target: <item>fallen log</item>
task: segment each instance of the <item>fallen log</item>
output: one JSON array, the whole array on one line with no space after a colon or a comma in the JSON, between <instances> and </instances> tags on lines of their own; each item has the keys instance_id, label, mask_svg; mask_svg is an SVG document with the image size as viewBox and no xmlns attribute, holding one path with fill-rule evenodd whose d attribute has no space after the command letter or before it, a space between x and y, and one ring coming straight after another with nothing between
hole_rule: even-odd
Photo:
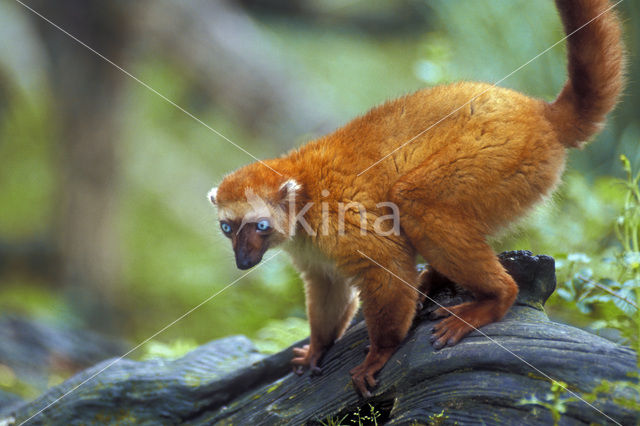
<instances>
[{"instance_id":1,"label":"fallen log","mask_svg":"<svg viewBox=\"0 0 640 426\"><path fill-rule=\"evenodd\" d=\"M508 252L501 255L501 261L521 287L517 302L504 319L472 333L456 346L435 351L429 341L430 331L435 322L428 320L428 313L437 307L434 303L426 302L405 341L378 375L378 385L372 398L364 400L354 392L348 371L363 361L368 339L364 322L358 320L324 357L321 376L306 374L299 377L290 372L291 347L272 356L261 355L249 340L242 336L229 337L205 344L174 362L160 359L142 362L127 360L105 361L50 389L40 397L13 410L7 419L18 424L30 418L30 424L130 423L141 424L350 424L358 420L364 424L400 424L510 424L547 425L553 423L552 412L530 398L548 401L553 380L564 382L567 390L561 389L553 401L561 406L560 424L637 424L638 411L620 399L640 402L637 394L614 391L593 397L588 394L603 381L630 381L628 373L636 371L636 354L631 350L580 329L550 321L542 307L555 288L554 260L547 256L533 256L528 252ZM452 305L471 297L453 284L448 282L431 295L439 304Z\"/></svg>"}]
</instances>

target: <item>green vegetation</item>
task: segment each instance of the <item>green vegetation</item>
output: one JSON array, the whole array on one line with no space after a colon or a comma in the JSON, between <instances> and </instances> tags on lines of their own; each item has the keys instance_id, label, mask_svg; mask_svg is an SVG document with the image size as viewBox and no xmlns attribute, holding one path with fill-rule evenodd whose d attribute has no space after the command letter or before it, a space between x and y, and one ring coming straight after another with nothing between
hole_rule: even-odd
<instances>
[{"instance_id":1,"label":"green vegetation","mask_svg":"<svg viewBox=\"0 0 640 426\"><path fill-rule=\"evenodd\" d=\"M617 331L620 341L632 347L636 352L640 351L639 331L640 327L640 311L637 306L640 299L640 188L638 184L640 180L640 174L633 175L630 163L626 156L621 156L622 165L626 173L626 179L613 182L625 191L621 197L624 202L613 227L618 244L605 251L607 255L596 260L583 253L571 253L558 265L560 285L556 293L559 298L577 309L592 321L590 327L594 330L610 329Z\"/></svg>"},{"instance_id":2,"label":"green vegetation","mask_svg":"<svg viewBox=\"0 0 640 426\"><path fill-rule=\"evenodd\" d=\"M168 344L161 342L152 340L146 343L142 350L144 354L141 358L143 360L158 358L162 358L170 360L178 359L198 346L194 340L185 340L177 339Z\"/></svg>"},{"instance_id":3,"label":"green vegetation","mask_svg":"<svg viewBox=\"0 0 640 426\"><path fill-rule=\"evenodd\" d=\"M377 426L382 420L383 415L373 404L368 404L363 407L357 407L354 411L346 413L345 415L336 417L331 416L319 422L322 426L349 426L353 425L362 426Z\"/></svg>"},{"instance_id":4,"label":"green vegetation","mask_svg":"<svg viewBox=\"0 0 640 426\"><path fill-rule=\"evenodd\" d=\"M634 174L629 160L624 155L620 157L627 179L618 179L614 183L621 188L622 207L613 227L618 244L605 251L608 256L595 260L583 253L574 253L567 255L564 261L559 262L558 271L560 285L556 292L555 306L579 311L591 323L586 324L595 332L604 330L616 333L607 335L633 348L636 352L640 352L640 311L637 306L640 299L640 173ZM638 381L638 372L630 372L628 381L609 382L605 380L588 393L579 395L584 399L591 402L601 399L612 399L618 404L640 411L640 385ZM569 402L576 401L576 397L565 396L567 383L553 381L550 386L550 392L542 397L533 395L520 401L520 405L532 405L542 407L550 411L555 425L557 425ZM637 364L640 368L640 357Z\"/></svg>"},{"instance_id":5,"label":"green vegetation","mask_svg":"<svg viewBox=\"0 0 640 426\"><path fill-rule=\"evenodd\" d=\"M441 412L437 413L431 414L428 419L428 425L431 426L437 426L445 424L449 417L446 415L444 409ZM457 424L457 422L454 423Z\"/></svg>"},{"instance_id":6,"label":"green vegetation","mask_svg":"<svg viewBox=\"0 0 640 426\"><path fill-rule=\"evenodd\" d=\"M519 401L519 405L531 405L540 406L550 411L555 426L557 426L563 413L565 413L567 408L566 404L571 401L575 401L577 398L563 396L566 392L567 383L555 381L550 384L550 393L548 393L541 399L540 399L534 395L528 398L525 398Z\"/></svg>"}]
</instances>

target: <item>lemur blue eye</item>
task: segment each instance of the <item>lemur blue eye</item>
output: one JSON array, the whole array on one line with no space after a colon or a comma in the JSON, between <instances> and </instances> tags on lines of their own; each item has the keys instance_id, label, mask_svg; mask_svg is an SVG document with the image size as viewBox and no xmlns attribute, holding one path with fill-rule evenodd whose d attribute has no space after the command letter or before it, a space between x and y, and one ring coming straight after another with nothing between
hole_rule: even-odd
<instances>
[{"instance_id":1,"label":"lemur blue eye","mask_svg":"<svg viewBox=\"0 0 640 426\"><path fill-rule=\"evenodd\" d=\"M259 221L256 226L258 231L266 231L270 229L271 228L270 223L267 219L262 219L264 220Z\"/></svg>"},{"instance_id":2,"label":"lemur blue eye","mask_svg":"<svg viewBox=\"0 0 640 426\"><path fill-rule=\"evenodd\" d=\"M228 223L224 222L222 222L220 226L221 226L222 231L226 234L231 233L232 229L230 225Z\"/></svg>"}]
</instances>

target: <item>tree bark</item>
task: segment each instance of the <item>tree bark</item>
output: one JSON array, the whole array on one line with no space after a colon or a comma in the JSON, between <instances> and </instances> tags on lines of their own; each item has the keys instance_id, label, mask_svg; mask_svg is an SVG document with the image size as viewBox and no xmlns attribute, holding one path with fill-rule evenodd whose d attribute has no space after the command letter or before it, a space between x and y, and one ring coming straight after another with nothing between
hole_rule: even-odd
<instances>
[{"instance_id":1,"label":"tree bark","mask_svg":"<svg viewBox=\"0 0 640 426\"><path fill-rule=\"evenodd\" d=\"M117 214L117 187L118 183L117 150L119 131L119 106L124 78L120 72L83 46L35 15L31 15L36 23L49 56L49 73L52 90L52 110L58 124L56 137L59 142L60 183L57 196L58 210L54 226L57 244L62 263L61 280L71 299L93 326L105 330L111 329L115 318L110 309L121 271ZM97 0L65 0L53 2L40 0L27 3L36 11L112 61L122 64L122 53L127 46L129 33L127 17L121 1L105 2Z\"/></svg>"}]
</instances>

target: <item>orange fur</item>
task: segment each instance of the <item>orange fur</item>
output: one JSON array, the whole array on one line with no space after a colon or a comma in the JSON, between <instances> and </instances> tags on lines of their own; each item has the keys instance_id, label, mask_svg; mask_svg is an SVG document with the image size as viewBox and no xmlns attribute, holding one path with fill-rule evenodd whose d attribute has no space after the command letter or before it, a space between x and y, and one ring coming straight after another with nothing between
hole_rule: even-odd
<instances>
[{"instance_id":1,"label":"orange fur","mask_svg":"<svg viewBox=\"0 0 640 426\"><path fill-rule=\"evenodd\" d=\"M271 211L292 209L295 214L309 202L315 203L303 216L317 235L285 227L282 215L268 218L279 230L245 238L247 248L242 248L242 230L233 235L234 249L257 263L265 249L283 241L306 282L308 315L311 325L311 345L295 350L294 365L316 368L323 353L344 331L356 307L351 288L358 289L370 338L370 350L363 363L351 371L354 384L366 396L375 384L374 374L380 370L406 335L415 314L418 293L401 281L418 284L414 256L421 253L433 270L474 292L477 301L449 308L459 317L449 316L435 326L434 347L455 344L473 328L501 319L517 296L517 286L498 261L485 238L523 214L554 189L564 169L566 147L576 146L593 135L614 105L622 86L623 61L619 22L613 12L608 12L569 38L569 80L556 101L550 104L510 90L481 83L462 83L422 90L378 106L335 132L267 163L283 177L258 162L244 167L225 178L211 200L219 206L221 218L238 229L238 204L246 203L246 188L268 201ZM570 33L610 6L607 0L556 0L565 28ZM401 231L398 235L361 234L361 216L354 207L340 210L339 204L360 203L366 210L366 227L389 211L376 203L391 200L399 206ZM360 255L359 250L391 271L393 275ZM388 157L362 175L357 174L390 153ZM424 133L425 130L464 104L462 108ZM337 218L342 214L346 225L340 230ZM331 219L324 230L322 220L327 214ZM401 149L393 151L417 135L421 135ZM286 179L294 179L296 184L282 186ZM439 316L448 316L447 310L437 310Z\"/></svg>"}]
</instances>

